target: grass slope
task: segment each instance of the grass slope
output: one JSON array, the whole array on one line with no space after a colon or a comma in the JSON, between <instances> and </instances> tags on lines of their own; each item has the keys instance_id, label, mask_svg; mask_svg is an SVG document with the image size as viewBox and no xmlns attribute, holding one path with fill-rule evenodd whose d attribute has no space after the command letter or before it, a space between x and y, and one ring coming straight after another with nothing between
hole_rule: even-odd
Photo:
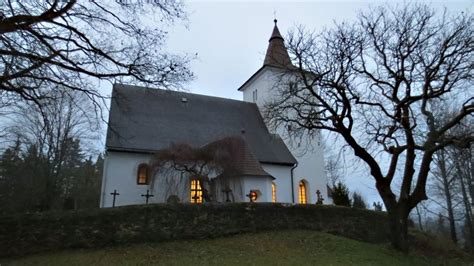
<instances>
[{"instance_id":1,"label":"grass slope","mask_svg":"<svg viewBox=\"0 0 474 266\"><path fill-rule=\"evenodd\" d=\"M418 255L406 255L396 252L387 245L380 245L365 243L321 232L298 230L270 232L240 235L218 239L179 241L163 243L138 244L125 247L116 247L97 250L74 250L37 255L0 261L0 265L145 265L156 264L165 265L381 265L385 266L394 265L473 265L473 262L464 261L457 259L428 258Z\"/></svg>"}]
</instances>

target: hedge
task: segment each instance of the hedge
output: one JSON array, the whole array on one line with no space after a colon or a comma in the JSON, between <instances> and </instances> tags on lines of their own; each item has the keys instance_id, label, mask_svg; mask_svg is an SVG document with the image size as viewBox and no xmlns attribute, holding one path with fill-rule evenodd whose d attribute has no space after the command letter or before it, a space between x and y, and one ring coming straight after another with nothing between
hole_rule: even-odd
<instances>
[{"instance_id":1,"label":"hedge","mask_svg":"<svg viewBox=\"0 0 474 266\"><path fill-rule=\"evenodd\" d=\"M367 242L385 242L388 238L388 221L385 213L343 207L308 205L293 205L258 203L229 203L227 204L156 204L81 211L35 213L0 217L0 256L13 256L69 248L97 248L114 245L143 242L154 242L179 239L191 239L212 238L235 234L268 230L295 229L305 229L323 231Z\"/></svg>"}]
</instances>

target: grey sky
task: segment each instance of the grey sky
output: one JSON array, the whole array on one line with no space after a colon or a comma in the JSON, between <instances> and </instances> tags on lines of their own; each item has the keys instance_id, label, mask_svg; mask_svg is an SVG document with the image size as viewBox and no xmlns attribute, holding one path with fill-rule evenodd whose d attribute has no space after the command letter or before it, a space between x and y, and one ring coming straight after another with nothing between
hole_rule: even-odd
<instances>
[{"instance_id":1,"label":"grey sky","mask_svg":"<svg viewBox=\"0 0 474 266\"><path fill-rule=\"evenodd\" d=\"M385 3L386 1L262 1L213 1L209 2L197 1L188 1L186 5L190 14L188 29L181 25L174 28L170 33L168 44L169 49L177 52L198 53L198 58L192 65L192 69L196 75L196 80L190 83L187 87L192 92L237 99L242 99L241 93L237 91L238 87L257 70L261 67L273 26L274 10L278 21L280 32L284 35L293 27L300 24L311 30L320 31L324 26L329 27L336 21L350 20L355 18L360 10L379 4ZM430 2L434 6L441 9L445 5L451 10L464 10L473 4L472 1L446 1ZM401 1L390 1L394 3L404 3Z\"/></svg>"}]
</instances>

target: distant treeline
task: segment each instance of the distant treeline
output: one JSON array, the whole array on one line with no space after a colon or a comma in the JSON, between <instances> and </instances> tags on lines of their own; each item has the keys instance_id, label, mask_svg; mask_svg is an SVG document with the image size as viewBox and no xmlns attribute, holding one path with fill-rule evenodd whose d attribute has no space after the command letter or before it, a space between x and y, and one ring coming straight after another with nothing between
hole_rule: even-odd
<instances>
[{"instance_id":1,"label":"distant treeline","mask_svg":"<svg viewBox=\"0 0 474 266\"><path fill-rule=\"evenodd\" d=\"M22 212L34 212L52 210L95 208L99 207L99 197L103 159L100 154L97 158L87 157L81 150L80 141L76 139L65 139L58 148L56 156L49 156L40 149L37 144L23 144L19 140L13 145L9 147L1 154L0 163L0 215Z\"/></svg>"}]
</instances>

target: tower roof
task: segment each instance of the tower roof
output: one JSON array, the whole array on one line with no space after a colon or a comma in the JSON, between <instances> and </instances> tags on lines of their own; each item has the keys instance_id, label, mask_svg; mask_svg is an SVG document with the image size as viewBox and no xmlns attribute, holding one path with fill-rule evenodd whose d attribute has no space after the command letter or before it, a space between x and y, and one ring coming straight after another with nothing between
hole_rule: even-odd
<instances>
[{"instance_id":1,"label":"tower roof","mask_svg":"<svg viewBox=\"0 0 474 266\"><path fill-rule=\"evenodd\" d=\"M264 65L274 66L281 67L288 67L292 65L289 55L286 48L284 44L284 40L279 31L277 24L277 20L275 18L274 23L275 23L272 34L269 40L269 44L267 50L264 62Z\"/></svg>"}]
</instances>

